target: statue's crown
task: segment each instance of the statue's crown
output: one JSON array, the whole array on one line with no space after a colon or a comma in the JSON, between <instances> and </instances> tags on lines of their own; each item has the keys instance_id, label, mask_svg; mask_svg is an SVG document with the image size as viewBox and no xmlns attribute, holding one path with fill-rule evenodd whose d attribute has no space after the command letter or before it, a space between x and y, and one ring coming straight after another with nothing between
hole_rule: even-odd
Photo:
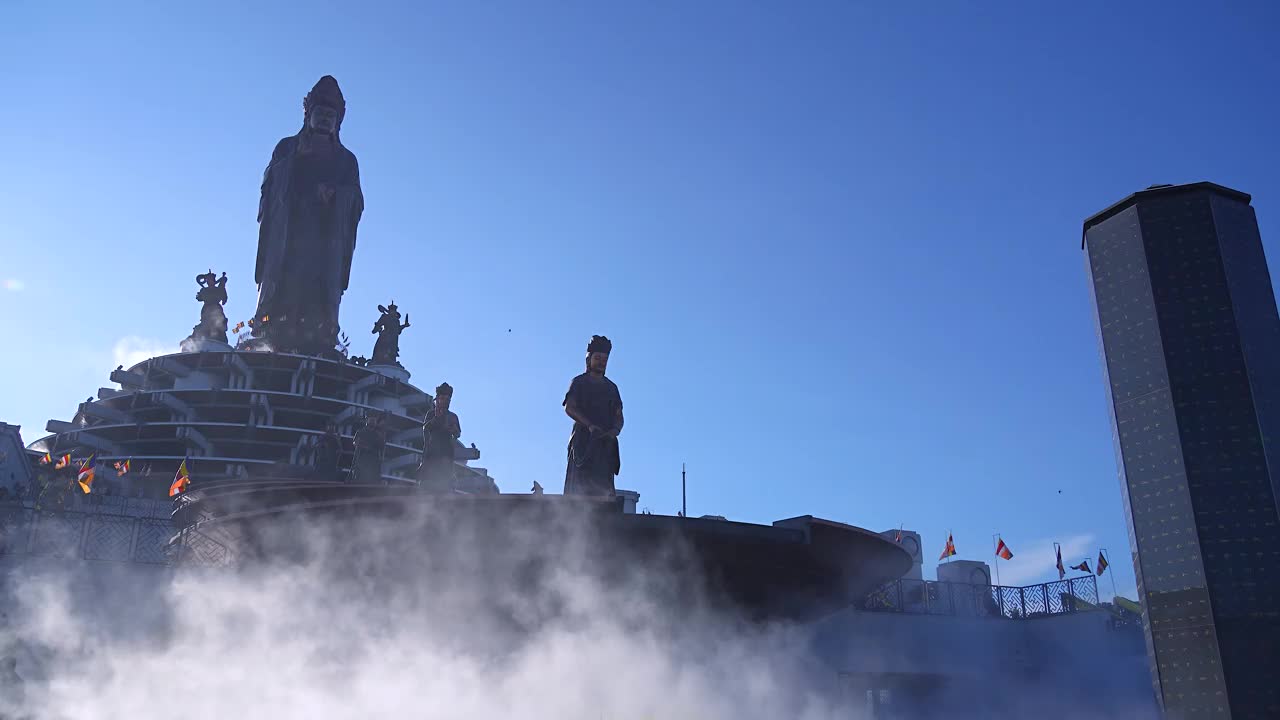
<instances>
[{"instance_id":1,"label":"statue's crown","mask_svg":"<svg viewBox=\"0 0 1280 720\"><path fill-rule=\"evenodd\" d=\"M600 352L607 354L611 353L612 345L611 341L605 336L598 335L594 335L588 345L587 349L587 353Z\"/></svg>"},{"instance_id":2,"label":"statue's crown","mask_svg":"<svg viewBox=\"0 0 1280 720\"><path fill-rule=\"evenodd\" d=\"M336 110L338 114L338 122L340 126L345 115L345 100L335 78L329 75L324 75L304 98L304 114L316 105L326 105Z\"/></svg>"}]
</instances>

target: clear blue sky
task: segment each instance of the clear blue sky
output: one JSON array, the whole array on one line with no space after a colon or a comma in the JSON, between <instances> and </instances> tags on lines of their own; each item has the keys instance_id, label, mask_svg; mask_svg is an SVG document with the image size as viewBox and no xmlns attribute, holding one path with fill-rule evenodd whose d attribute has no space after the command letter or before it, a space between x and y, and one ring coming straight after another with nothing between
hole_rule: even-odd
<instances>
[{"instance_id":1,"label":"clear blue sky","mask_svg":"<svg viewBox=\"0 0 1280 720\"><path fill-rule=\"evenodd\" d=\"M199 318L193 276L209 268L228 272L232 321L252 313L258 183L275 142L301 126L301 98L322 73L337 76L349 102L342 138L359 158L367 204L342 319L357 352L368 352L376 305L394 298L415 320L403 338L402 359L423 387L453 383L466 442L477 442L504 491L561 487L568 425L559 403L593 332L615 340L610 369L628 407L620 486L642 492L641 505L663 514L679 509L679 463L689 463L691 511L757 522L810 513L878 530L904 524L922 532L931 557L953 529L961 557L990 559L990 534L1000 530L1024 564L1004 568L1021 582L1050 575L1049 541L1066 542L1072 562L1104 545L1113 551L1123 591L1133 582L1080 242L1082 218L1151 183L1211 180L1252 193L1273 267L1280 256L1276 32L1280 15L1274 3L1085 3L1069 10L1012 3L525 3L227 3L46 3L18 0L0 8L0 139L0 322L10 349L0 357L0 418L23 425L30 442L49 417L67 418L127 354L174 348Z\"/></svg>"}]
</instances>

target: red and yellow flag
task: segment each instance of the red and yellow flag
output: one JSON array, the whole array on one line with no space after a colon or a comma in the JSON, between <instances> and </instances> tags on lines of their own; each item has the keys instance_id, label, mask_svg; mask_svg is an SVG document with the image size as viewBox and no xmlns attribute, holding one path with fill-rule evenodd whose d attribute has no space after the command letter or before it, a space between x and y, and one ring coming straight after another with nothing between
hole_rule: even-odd
<instances>
[{"instance_id":1,"label":"red and yellow flag","mask_svg":"<svg viewBox=\"0 0 1280 720\"><path fill-rule=\"evenodd\" d=\"M50 453L46 452L40 460L40 464L46 465L52 463L52 458Z\"/></svg>"},{"instance_id":2,"label":"red and yellow flag","mask_svg":"<svg viewBox=\"0 0 1280 720\"><path fill-rule=\"evenodd\" d=\"M952 534L949 533L947 541L943 551L938 560L942 560L946 558L957 554Z\"/></svg>"},{"instance_id":3,"label":"red and yellow flag","mask_svg":"<svg viewBox=\"0 0 1280 720\"><path fill-rule=\"evenodd\" d=\"M1102 576L1109 565L1103 553L1100 550L1097 562L1096 572L1097 576Z\"/></svg>"},{"instance_id":4,"label":"red and yellow flag","mask_svg":"<svg viewBox=\"0 0 1280 720\"><path fill-rule=\"evenodd\" d=\"M57 460L55 465L55 469L62 469L70 466L71 462L71 454L65 454Z\"/></svg>"},{"instance_id":5,"label":"red and yellow flag","mask_svg":"<svg viewBox=\"0 0 1280 720\"><path fill-rule=\"evenodd\" d=\"M996 548L995 554L1002 559L1009 560L1013 558L1013 554L1009 548L1004 542L1002 538L1000 538Z\"/></svg>"},{"instance_id":6,"label":"red and yellow flag","mask_svg":"<svg viewBox=\"0 0 1280 720\"><path fill-rule=\"evenodd\" d=\"M95 478L96 468L96 453L92 453L86 461L82 465L79 471L77 480L80 487L85 494L90 494L92 484Z\"/></svg>"},{"instance_id":7,"label":"red and yellow flag","mask_svg":"<svg viewBox=\"0 0 1280 720\"><path fill-rule=\"evenodd\" d=\"M131 459L127 459L123 461L118 461L113 464L117 472L117 476L121 476L129 472L131 468Z\"/></svg>"},{"instance_id":8,"label":"red and yellow flag","mask_svg":"<svg viewBox=\"0 0 1280 720\"><path fill-rule=\"evenodd\" d=\"M187 459L184 458L177 471L175 478L170 487L169 496L174 497L186 491L190 483L187 465Z\"/></svg>"}]
</instances>

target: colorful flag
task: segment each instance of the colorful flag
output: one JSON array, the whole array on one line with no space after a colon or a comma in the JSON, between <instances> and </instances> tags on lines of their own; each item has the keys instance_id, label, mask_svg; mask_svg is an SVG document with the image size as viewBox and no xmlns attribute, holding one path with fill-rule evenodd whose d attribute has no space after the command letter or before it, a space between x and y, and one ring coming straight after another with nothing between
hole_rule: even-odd
<instances>
[{"instance_id":1,"label":"colorful flag","mask_svg":"<svg viewBox=\"0 0 1280 720\"><path fill-rule=\"evenodd\" d=\"M85 494L89 494L95 477L96 453L92 453L82 465L79 471L77 480L80 487Z\"/></svg>"},{"instance_id":2,"label":"colorful flag","mask_svg":"<svg viewBox=\"0 0 1280 720\"><path fill-rule=\"evenodd\" d=\"M1100 551L1098 555L1096 572L1097 576L1102 576L1109 565L1103 553Z\"/></svg>"},{"instance_id":3,"label":"colorful flag","mask_svg":"<svg viewBox=\"0 0 1280 720\"><path fill-rule=\"evenodd\" d=\"M895 543L901 544L903 536L903 531L902 527L896 532Z\"/></svg>"},{"instance_id":4,"label":"colorful flag","mask_svg":"<svg viewBox=\"0 0 1280 720\"><path fill-rule=\"evenodd\" d=\"M117 472L117 476L121 476L129 472L131 467L131 459L127 459L123 461L118 461L113 464Z\"/></svg>"},{"instance_id":5,"label":"colorful flag","mask_svg":"<svg viewBox=\"0 0 1280 720\"><path fill-rule=\"evenodd\" d=\"M169 496L173 497L185 492L189 484L189 474L187 466L187 458L184 458L177 471L175 478L170 487Z\"/></svg>"},{"instance_id":6,"label":"colorful flag","mask_svg":"<svg viewBox=\"0 0 1280 720\"><path fill-rule=\"evenodd\" d=\"M952 534L949 533L947 541L943 551L938 560L942 560L946 558L957 554Z\"/></svg>"},{"instance_id":7,"label":"colorful flag","mask_svg":"<svg viewBox=\"0 0 1280 720\"><path fill-rule=\"evenodd\" d=\"M245 326L245 321L239 321L233 328L231 333L235 334L239 333Z\"/></svg>"},{"instance_id":8,"label":"colorful flag","mask_svg":"<svg viewBox=\"0 0 1280 720\"><path fill-rule=\"evenodd\" d=\"M1055 542L1056 562L1056 567L1058 571L1060 581L1065 577L1065 570L1062 559L1060 546Z\"/></svg>"},{"instance_id":9,"label":"colorful flag","mask_svg":"<svg viewBox=\"0 0 1280 720\"><path fill-rule=\"evenodd\" d=\"M46 465L52 463L52 458L50 453L46 452L40 460L40 464Z\"/></svg>"},{"instance_id":10,"label":"colorful flag","mask_svg":"<svg viewBox=\"0 0 1280 720\"><path fill-rule=\"evenodd\" d=\"M1000 538L996 548L995 554L1002 559L1009 560L1013 558L1013 554L1009 548L1004 542L1002 538Z\"/></svg>"},{"instance_id":11,"label":"colorful flag","mask_svg":"<svg viewBox=\"0 0 1280 720\"><path fill-rule=\"evenodd\" d=\"M1091 573L1092 571L1088 564L1087 559L1076 565L1070 566L1072 569L1081 571L1087 573Z\"/></svg>"},{"instance_id":12,"label":"colorful flag","mask_svg":"<svg viewBox=\"0 0 1280 720\"><path fill-rule=\"evenodd\" d=\"M70 466L71 462L71 454L65 454L59 458L55 465L55 469L62 469Z\"/></svg>"}]
</instances>

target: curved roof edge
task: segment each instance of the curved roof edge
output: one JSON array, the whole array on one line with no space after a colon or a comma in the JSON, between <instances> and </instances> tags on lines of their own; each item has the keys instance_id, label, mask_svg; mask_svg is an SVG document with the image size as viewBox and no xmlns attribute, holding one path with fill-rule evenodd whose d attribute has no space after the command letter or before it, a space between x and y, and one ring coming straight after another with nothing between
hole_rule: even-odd
<instances>
[{"instance_id":1,"label":"curved roof edge","mask_svg":"<svg viewBox=\"0 0 1280 720\"><path fill-rule=\"evenodd\" d=\"M1155 185L1131 194L1108 207L1084 220L1082 233L1081 248L1085 248L1085 235L1089 229L1128 208L1139 200L1157 196L1194 192L1204 190L1215 192L1248 204L1252 201L1249 194L1208 181L1192 183L1177 185Z\"/></svg>"}]
</instances>

